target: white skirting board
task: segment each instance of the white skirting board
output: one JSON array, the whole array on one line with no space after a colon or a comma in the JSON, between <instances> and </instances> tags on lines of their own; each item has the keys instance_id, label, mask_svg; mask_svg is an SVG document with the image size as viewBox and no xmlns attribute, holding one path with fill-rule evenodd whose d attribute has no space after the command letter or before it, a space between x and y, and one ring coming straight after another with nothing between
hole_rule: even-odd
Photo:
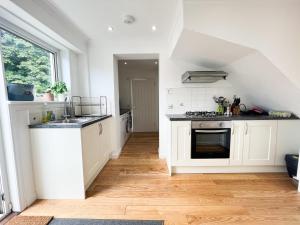
<instances>
[{"instance_id":1,"label":"white skirting board","mask_svg":"<svg viewBox=\"0 0 300 225\"><path fill-rule=\"evenodd\" d=\"M172 174L179 173L263 173L282 172L286 172L286 170L285 166L227 166L215 167L209 166L211 167L206 166L202 167L188 167L179 166L175 167L172 167Z\"/></svg>"}]
</instances>

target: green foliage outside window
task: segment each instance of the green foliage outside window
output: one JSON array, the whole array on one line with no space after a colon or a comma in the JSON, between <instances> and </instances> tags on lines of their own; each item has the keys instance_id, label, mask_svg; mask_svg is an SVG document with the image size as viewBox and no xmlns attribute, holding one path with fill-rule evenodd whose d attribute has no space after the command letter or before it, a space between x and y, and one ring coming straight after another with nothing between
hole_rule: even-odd
<instances>
[{"instance_id":1,"label":"green foliage outside window","mask_svg":"<svg viewBox=\"0 0 300 225\"><path fill-rule=\"evenodd\" d=\"M0 29L1 45L1 49L3 61L4 61L5 77L8 83L33 84L37 93L45 93L51 85L52 81L52 77L51 64L53 60L53 53L49 52L42 48L36 45L2 29Z\"/></svg>"}]
</instances>

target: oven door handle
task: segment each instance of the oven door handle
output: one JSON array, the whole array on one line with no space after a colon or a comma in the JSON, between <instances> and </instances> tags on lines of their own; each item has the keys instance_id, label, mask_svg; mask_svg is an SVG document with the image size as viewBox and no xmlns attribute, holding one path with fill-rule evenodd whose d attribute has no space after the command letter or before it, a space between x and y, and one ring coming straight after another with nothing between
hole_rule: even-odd
<instances>
[{"instance_id":1,"label":"oven door handle","mask_svg":"<svg viewBox=\"0 0 300 225\"><path fill-rule=\"evenodd\" d=\"M224 129L222 130L195 130L196 133L225 133L229 131Z\"/></svg>"}]
</instances>

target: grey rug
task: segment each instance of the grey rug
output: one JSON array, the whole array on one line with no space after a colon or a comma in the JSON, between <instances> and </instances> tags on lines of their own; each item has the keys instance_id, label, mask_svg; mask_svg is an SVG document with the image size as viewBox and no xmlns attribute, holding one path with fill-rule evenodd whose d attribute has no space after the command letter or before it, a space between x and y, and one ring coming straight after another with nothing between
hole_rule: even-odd
<instances>
[{"instance_id":1,"label":"grey rug","mask_svg":"<svg viewBox=\"0 0 300 225\"><path fill-rule=\"evenodd\" d=\"M164 223L163 221L157 220L116 220L88 219L60 219L56 218L58 219L54 219L48 224L51 225L163 225Z\"/></svg>"}]
</instances>

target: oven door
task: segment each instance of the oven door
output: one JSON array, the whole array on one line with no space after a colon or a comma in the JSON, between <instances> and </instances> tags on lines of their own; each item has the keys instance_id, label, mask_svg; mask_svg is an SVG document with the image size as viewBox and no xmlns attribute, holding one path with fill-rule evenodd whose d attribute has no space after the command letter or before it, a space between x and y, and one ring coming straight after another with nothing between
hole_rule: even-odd
<instances>
[{"instance_id":1,"label":"oven door","mask_svg":"<svg viewBox=\"0 0 300 225\"><path fill-rule=\"evenodd\" d=\"M229 158L230 156L230 143L231 129L229 128L225 128L215 129L209 128L211 129L192 129L192 144L191 155L192 159L201 159L222 158Z\"/></svg>"}]
</instances>

